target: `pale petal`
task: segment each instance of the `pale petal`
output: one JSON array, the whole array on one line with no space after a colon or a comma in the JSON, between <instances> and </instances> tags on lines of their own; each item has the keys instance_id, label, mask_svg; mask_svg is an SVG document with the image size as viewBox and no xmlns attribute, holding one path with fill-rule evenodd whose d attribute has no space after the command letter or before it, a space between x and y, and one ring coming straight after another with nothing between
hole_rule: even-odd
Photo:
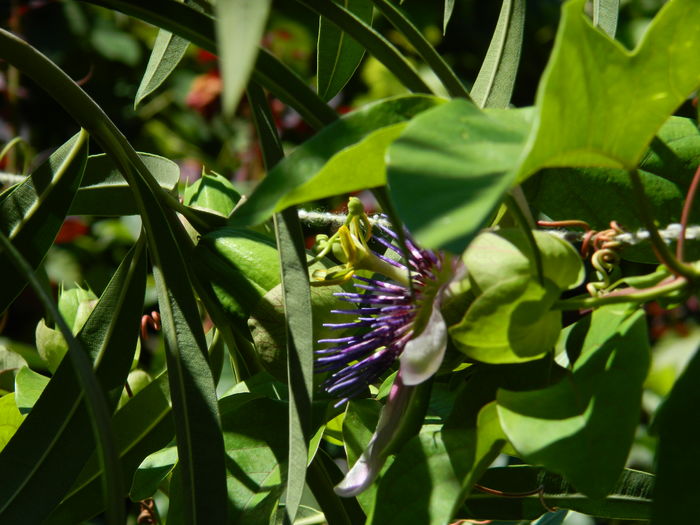
<instances>
[{"instance_id":1,"label":"pale petal","mask_svg":"<svg viewBox=\"0 0 700 525\"><path fill-rule=\"evenodd\" d=\"M400 369L404 384L409 385L416 385L425 381L434 375L440 367L445 353L447 342L447 327L439 308L439 304L436 300L433 305L430 318L423 332L407 343L400 358Z\"/></svg>"}]
</instances>

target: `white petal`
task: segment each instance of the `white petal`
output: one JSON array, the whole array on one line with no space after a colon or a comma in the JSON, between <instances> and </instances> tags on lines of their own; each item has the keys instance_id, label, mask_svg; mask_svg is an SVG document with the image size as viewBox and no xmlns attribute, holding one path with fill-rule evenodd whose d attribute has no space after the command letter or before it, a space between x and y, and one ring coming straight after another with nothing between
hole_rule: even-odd
<instances>
[{"instance_id":1,"label":"white petal","mask_svg":"<svg viewBox=\"0 0 700 525\"><path fill-rule=\"evenodd\" d=\"M400 369L404 384L409 385L416 385L425 381L434 375L440 367L445 353L447 341L447 327L439 308L437 300L432 306L431 316L423 332L407 343L400 357Z\"/></svg>"}]
</instances>

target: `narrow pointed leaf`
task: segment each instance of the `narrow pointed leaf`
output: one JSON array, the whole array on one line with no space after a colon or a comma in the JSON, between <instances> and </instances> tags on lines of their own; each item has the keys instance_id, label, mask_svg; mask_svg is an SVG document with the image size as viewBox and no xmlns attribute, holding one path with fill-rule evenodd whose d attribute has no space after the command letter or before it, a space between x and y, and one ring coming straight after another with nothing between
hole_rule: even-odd
<instances>
[{"instance_id":1,"label":"narrow pointed leaf","mask_svg":"<svg viewBox=\"0 0 700 525\"><path fill-rule=\"evenodd\" d=\"M478 75L471 91L471 95L475 103L481 107L505 108L509 105L515 82L521 53L525 15L525 0L503 0L500 15L492 39Z\"/></svg>"},{"instance_id":2,"label":"narrow pointed leaf","mask_svg":"<svg viewBox=\"0 0 700 525\"><path fill-rule=\"evenodd\" d=\"M96 363L95 393L85 388L81 375L85 372L76 372L73 359L64 359L18 432L0 456L0 469L6 473L0 480L0 519L9 523L42 521L56 505L73 482L87 459L95 442L91 425L102 421L94 416L95 408L86 407L88 403L105 403L103 410L107 419L109 410L104 400L104 393L121 386L129 371L136 342L145 287L146 269L143 244L139 243L140 248L128 255L120 266L76 339L68 332L63 334L69 345L69 355L73 356L76 352L87 362L87 371L92 374L90 359ZM120 486L121 477L116 460L116 449L114 462L108 462L106 475L116 477L117 494L109 494L119 500L124 496ZM42 493L41 501L36 500L37 491ZM86 396L94 397L86 404Z\"/></svg>"},{"instance_id":3,"label":"narrow pointed leaf","mask_svg":"<svg viewBox=\"0 0 700 525\"><path fill-rule=\"evenodd\" d=\"M234 113L243 94L253 68L269 12L271 0L219 0L216 4L216 16L217 39L223 83L222 102L224 113L230 116Z\"/></svg>"},{"instance_id":4,"label":"narrow pointed leaf","mask_svg":"<svg viewBox=\"0 0 700 525\"><path fill-rule=\"evenodd\" d=\"M136 17L180 36L214 54L218 53L214 28L215 19L175 0L150 0L146 2L139 0L81 0L86 2L114 9ZM337 115L300 77L265 49L260 48L252 77L284 102L292 106L313 127L318 128L335 120Z\"/></svg>"},{"instance_id":5,"label":"narrow pointed leaf","mask_svg":"<svg viewBox=\"0 0 700 525\"><path fill-rule=\"evenodd\" d=\"M185 54L190 43L185 39L160 28L157 36L145 71L135 97L134 106L135 109L145 98L159 88L177 66Z\"/></svg>"},{"instance_id":6,"label":"narrow pointed leaf","mask_svg":"<svg viewBox=\"0 0 700 525\"><path fill-rule=\"evenodd\" d=\"M418 93L431 93L429 86L425 83L411 63L400 53L396 47L364 21L339 5L327 0L296 0L301 4L311 9L334 24L349 35L368 50L373 56L387 67L408 90Z\"/></svg>"},{"instance_id":7,"label":"narrow pointed leaf","mask_svg":"<svg viewBox=\"0 0 700 525\"><path fill-rule=\"evenodd\" d=\"M338 94L352 76L359 65L365 53L364 47L335 25L321 15L319 25L317 55L317 92L323 100L328 101ZM337 0L347 10L371 26L373 9L371 0Z\"/></svg>"},{"instance_id":8,"label":"narrow pointed leaf","mask_svg":"<svg viewBox=\"0 0 700 525\"><path fill-rule=\"evenodd\" d=\"M80 183L86 163L88 148L87 134L83 131L73 137L54 152L47 160L20 184L11 189L0 203L0 219L1 231L9 238L13 245L26 259L29 265L34 269L40 264L57 235ZM27 281L15 267L7 255L3 255L0 259L0 273L3 277L3 284L0 288L0 311L4 311L25 286Z\"/></svg>"},{"instance_id":9,"label":"narrow pointed leaf","mask_svg":"<svg viewBox=\"0 0 700 525\"><path fill-rule=\"evenodd\" d=\"M311 437L311 406L313 394L313 350L314 346L311 299L303 236L296 209L292 207L274 216L275 232L280 258L281 279L287 336L287 371L289 390L289 436L287 486L285 504L285 513L290 523L294 522L304 489L308 456L308 443ZM254 85L249 92L251 105L257 106L254 112L256 127L259 135L268 135L263 141L263 156L268 170L277 164L283 157L283 151L274 127L274 122L261 89Z\"/></svg>"},{"instance_id":10,"label":"narrow pointed leaf","mask_svg":"<svg viewBox=\"0 0 700 525\"><path fill-rule=\"evenodd\" d=\"M447 26L451 18L454 8L455 0L444 0L443 26L443 34L445 34Z\"/></svg>"},{"instance_id":11,"label":"narrow pointed leaf","mask_svg":"<svg viewBox=\"0 0 700 525\"><path fill-rule=\"evenodd\" d=\"M92 215L109 216L132 215L138 213L138 209L133 197L133 192L112 159L105 154L88 156L82 183L68 212L73 215ZM175 189L180 178L180 171L178 165L169 159L148 153L139 153L140 158L164 190L172 193Z\"/></svg>"},{"instance_id":12,"label":"narrow pointed leaf","mask_svg":"<svg viewBox=\"0 0 700 525\"><path fill-rule=\"evenodd\" d=\"M602 30L612 38L614 38L616 33L618 18L620 0L593 0L593 24Z\"/></svg>"}]
</instances>

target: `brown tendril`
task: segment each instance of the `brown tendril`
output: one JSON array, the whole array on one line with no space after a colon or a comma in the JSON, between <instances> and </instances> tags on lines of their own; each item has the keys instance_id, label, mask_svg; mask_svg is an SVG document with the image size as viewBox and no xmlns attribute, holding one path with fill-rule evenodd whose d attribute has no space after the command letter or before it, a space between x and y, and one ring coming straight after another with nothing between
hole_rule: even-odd
<instances>
[{"instance_id":1,"label":"brown tendril","mask_svg":"<svg viewBox=\"0 0 700 525\"><path fill-rule=\"evenodd\" d=\"M161 319L159 313L156 311L152 311L150 315L143 315L141 322L141 336L143 340L147 340L149 338L148 329L149 327L156 331L160 331L161 327Z\"/></svg>"},{"instance_id":2,"label":"brown tendril","mask_svg":"<svg viewBox=\"0 0 700 525\"><path fill-rule=\"evenodd\" d=\"M150 525L158 523L155 502L152 498L148 498L139 502L140 510L137 520L137 525Z\"/></svg>"}]
</instances>

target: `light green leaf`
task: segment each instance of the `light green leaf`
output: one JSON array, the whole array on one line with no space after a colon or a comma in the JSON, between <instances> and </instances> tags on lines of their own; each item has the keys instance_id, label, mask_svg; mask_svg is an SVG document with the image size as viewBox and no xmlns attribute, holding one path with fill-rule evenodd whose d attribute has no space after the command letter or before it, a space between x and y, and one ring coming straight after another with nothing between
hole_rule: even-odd
<instances>
[{"instance_id":1,"label":"light green leaf","mask_svg":"<svg viewBox=\"0 0 700 525\"><path fill-rule=\"evenodd\" d=\"M134 501L139 501L153 496L161 482L171 473L177 462L177 447L172 446L160 450L149 455L143 460L134 474L132 484L129 493L130 498Z\"/></svg>"},{"instance_id":2,"label":"light green leaf","mask_svg":"<svg viewBox=\"0 0 700 525\"><path fill-rule=\"evenodd\" d=\"M298 148L272 169L244 204L235 211L231 218L234 225L247 226L261 223L269 218L271 214L293 204L381 185L386 183L383 156L385 147L397 130L393 125L401 124L421 112L441 102L438 98L421 95L413 95L385 100L364 107L343 117L335 123L328 126ZM364 162L369 171L357 171L353 163Z\"/></svg>"},{"instance_id":3,"label":"light green leaf","mask_svg":"<svg viewBox=\"0 0 700 525\"><path fill-rule=\"evenodd\" d=\"M217 39L223 83L222 105L225 114L232 116L236 109L247 84L254 67L256 58L267 20L270 7L271 0L219 0L216 4L216 25Z\"/></svg>"},{"instance_id":4,"label":"light green leaf","mask_svg":"<svg viewBox=\"0 0 700 525\"><path fill-rule=\"evenodd\" d=\"M193 208L212 212L224 217L228 217L231 213L241 197L239 193L227 178L215 173L210 174L205 174L193 184L185 189L182 203Z\"/></svg>"},{"instance_id":5,"label":"light green leaf","mask_svg":"<svg viewBox=\"0 0 700 525\"><path fill-rule=\"evenodd\" d=\"M142 100L155 91L167 78L177 66L183 57L189 45L188 41L167 31L160 29L157 36L145 71L135 97L134 106L135 110Z\"/></svg>"},{"instance_id":6,"label":"light green leaf","mask_svg":"<svg viewBox=\"0 0 700 525\"><path fill-rule=\"evenodd\" d=\"M628 51L593 26L584 11L585 0L573 0L564 5L560 27L550 61L540 82L537 95L538 116L528 150L528 154L519 171L519 180L523 179L544 167L575 166L590 166L631 169L636 167L657 131L678 106L700 85L700 21L695 0L673 0L665 4L649 26L642 40L635 50ZM634 110L630 109L629 94L634 92Z\"/></svg>"},{"instance_id":7,"label":"light green leaf","mask_svg":"<svg viewBox=\"0 0 700 525\"><path fill-rule=\"evenodd\" d=\"M17 406L21 413L25 414L29 413L34 405L41 395L46 386L49 382L49 378L36 372L25 366L17 374L15 378L15 398Z\"/></svg>"},{"instance_id":8,"label":"light green leaf","mask_svg":"<svg viewBox=\"0 0 700 525\"><path fill-rule=\"evenodd\" d=\"M486 221L514 180L515 173L529 128L529 112L525 110L495 110L486 114L469 102L457 99L429 110L412 119L401 135L388 149L387 176L391 195L398 211L407 226L421 245L430 248L446 248L457 253L461 252Z\"/></svg>"},{"instance_id":9,"label":"light green leaf","mask_svg":"<svg viewBox=\"0 0 700 525\"><path fill-rule=\"evenodd\" d=\"M365 52L364 47L350 37L335 25L321 15L319 24L317 58L317 90L321 98L327 102L340 92L360 64ZM371 0L334 0L342 3L343 7L369 25L372 23L373 6Z\"/></svg>"},{"instance_id":10,"label":"light green leaf","mask_svg":"<svg viewBox=\"0 0 700 525\"><path fill-rule=\"evenodd\" d=\"M518 68L522 45L525 14L525 0L503 0L500 15L492 39L478 75L475 81L470 94L475 103L480 107L508 108L514 86Z\"/></svg>"},{"instance_id":11,"label":"light green leaf","mask_svg":"<svg viewBox=\"0 0 700 525\"><path fill-rule=\"evenodd\" d=\"M79 215L96 215L117 216L138 214L138 209L132 191L113 160L105 154L88 156L82 183L70 208L70 214ZM176 163L163 157L147 153L139 153L140 159L155 178L159 186L167 192L174 192L180 177L180 170Z\"/></svg>"},{"instance_id":12,"label":"light green leaf","mask_svg":"<svg viewBox=\"0 0 700 525\"><path fill-rule=\"evenodd\" d=\"M445 34L447 26L452 15L455 3L455 0L444 0L443 26L443 34Z\"/></svg>"},{"instance_id":13,"label":"light green leaf","mask_svg":"<svg viewBox=\"0 0 700 525\"><path fill-rule=\"evenodd\" d=\"M626 461L639 419L642 386L649 366L649 348L643 311L639 310L631 314L623 306L609 306L595 310L590 319L584 318L569 334L569 339L583 339L581 355L574 363L571 376L545 389L520 392L500 390L497 397L499 418L509 440L525 461L542 465L549 470L562 474L575 488L593 498L602 498L612 491Z\"/></svg>"},{"instance_id":14,"label":"light green leaf","mask_svg":"<svg viewBox=\"0 0 700 525\"><path fill-rule=\"evenodd\" d=\"M0 397L0 450L1 452L20 426L24 418L20 412L15 401L15 394L11 393Z\"/></svg>"}]
</instances>

